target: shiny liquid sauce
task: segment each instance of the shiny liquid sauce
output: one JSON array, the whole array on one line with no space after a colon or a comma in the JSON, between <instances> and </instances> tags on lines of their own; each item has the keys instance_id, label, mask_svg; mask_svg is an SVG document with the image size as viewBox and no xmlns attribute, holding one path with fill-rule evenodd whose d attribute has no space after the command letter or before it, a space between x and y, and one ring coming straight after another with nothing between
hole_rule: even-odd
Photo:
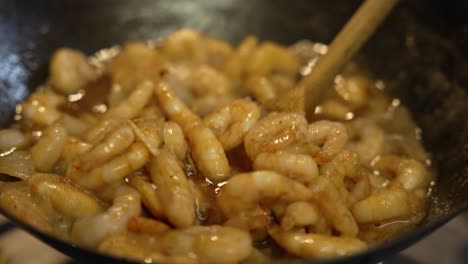
<instances>
[{"instance_id":1,"label":"shiny liquid sauce","mask_svg":"<svg viewBox=\"0 0 468 264\"><path fill-rule=\"evenodd\" d=\"M44 232L105 254L141 262L202 263L267 263L272 259L314 259L340 257L366 250L369 245L393 238L414 228L424 217L434 178L430 168L430 157L421 144L421 131L413 122L410 114L400 101L385 94L385 83L372 78L359 66L351 63L342 74L336 77L333 89L329 90L316 110L314 120L307 122L304 116L302 79L312 71L316 61L328 50L326 45L304 41L289 47L247 36L237 47L189 29L182 29L159 41L146 43L134 42L101 51L89 59L78 51L65 48L57 50L51 60L49 80L17 107L17 114L10 128L0 130L0 172L2 176L0 187L0 205L7 213Z\"/></svg>"}]
</instances>

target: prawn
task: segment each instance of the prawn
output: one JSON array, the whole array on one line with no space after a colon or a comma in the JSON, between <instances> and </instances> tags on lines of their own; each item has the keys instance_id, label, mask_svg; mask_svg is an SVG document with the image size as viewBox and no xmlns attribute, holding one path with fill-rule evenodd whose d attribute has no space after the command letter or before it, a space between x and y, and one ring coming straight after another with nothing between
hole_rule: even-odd
<instances>
[{"instance_id":1,"label":"prawn","mask_svg":"<svg viewBox=\"0 0 468 264\"><path fill-rule=\"evenodd\" d=\"M366 243L354 237L335 237L327 235L308 233L293 231L284 231L281 227L275 226L269 229L269 233L274 240L282 247L286 249L286 251L300 257L313 259L320 258L328 258L352 255L367 249Z\"/></svg>"},{"instance_id":2,"label":"prawn","mask_svg":"<svg viewBox=\"0 0 468 264\"><path fill-rule=\"evenodd\" d=\"M199 263L193 256L169 256L165 255L161 252L159 240L154 235L130 234L122 234L112 235L106 238L99 244L98 249L99 252L126 259L138 262L161 263L186 264L194 264Z\"/></svg>"},{"instance_id":3,"label":"prawn","mask_svg":"<svg viewBox=\"0 0 468 264\"><path fill-rule=\"evenodd\" d=\"M251 160L254 160L256 156L262 152L274 152L282 149L292 144L297 142L307 134L307 122L304 116L296 113L284 113L272 112L262 119L259 120L247 133L245 137L244 144L245 149L248 156Z\"/></svg>"},{"instance_id":4,"label":"prawn","mask_svg":"<svg viewBox=\"0 0 468 264\"><path fill-rule=\"evenodd\" d=\"M121 102L104 114L104 119L120 119L122 120L135 118L143 109L147 105L151 99L153 94L154 84L152 81L145 80L147 81L142 81L128 97L127 99Z\"/></svg>"},{"instance_id":5,"label":"prawn","mask_svg":"<svg viewBox=\"0 0 468 264\"><path fill-rule=\"evenodd\" d=\"M350 133L351 141L347 144L346 148L357 153L362 163L367 164L375 157L382 152L384 144L385 139L383 130L373 121L369 120L361 119L357 119L349 123L348 130ZM353 140L354 137L358 140Z\"/></svg>"},{"instance_id":6,"label":"prawn","mask_svg":"<svg viewBox=\"0 0 468 264\"><path fill-rule=\"evenodd\" d=\"M392 188L369 196L369 197L354 204L351 208L352 213L357 222L362 224L373 223L380 223L392 220L403 219L410 217L412 213L410 203L410 196L405 190L397 188Z\"/></svg>"},{"instance_id":7,"label":"prawn","mask_svg":"<svg viewBox=\"0 0 468 264\"><path fill-rule=\"evenodd\" d=\"M204 117L203 120L204 124L214 132L226 152L240 145L244 140L246 134L255 124L260 119L261 111L257 104L249 99L239 99Z\"/></svg>"},{"instance_id":8,"label":"prawn","mask_svg":"<svg viewBox=\"0 0 468 264\"><path fill-rule=\"evenodd\" d=\"M53 87L58 91L64 94L70 94L74 93L85 86L89 82L95 80L98 75L98 72L91 65L84 54L78 50L67 48L61 48L54 53L51 60L50 69L50 81Z\"/></svg>"},{"instance_id":9,"label":"prawn","mask_svg":"<svg viewBox=\"0 0 468 264\"><path fill-rule=\"evenodd\" d=\"M258 154L254 161L253 166L255 170L270 170L275 171L290 178L298 181L308 186L312 182L314 178L318 177L318 169L317 165L313 159L308 155L290 153L282 151L275 152L265 152Z\"/></svg>"},{"instance_id":10,"label":"prawn","mask_svg":"<svg viewBox=\"0 0 468 264\"><path fill-rule=\"evenodd\" d=\"M329 161L346 145L348 138L348 134L346 128L342 123L329 121L325 120L322 120L309 124L307 134L307 138L310 143L316 144L323 145L321 150L314 157L315 161L319 164L323 164Z\"/></svg>"},{"instance_id":11,"label":"prawn","mask_svg":"<svg viewBox=\"0 0 468 264\"><path fill-rule=\"evenodd\" d=\"M252 216L261 216L265 210L262 206L268 206L268 201L274 200L278 202L289 203L299 201L305 201L311 199L314 194L306 187L298 182L272 171L256 171L249 173L243 173L235 175L222 186L218 194L217 201L220 208L225 215L232 223L245 228L251 228L257 225L259 221L268 223L269 217L265 219L248 219Z\"/></svg>"},{"instance_id":12,"label":"prawn","mask_svg":"<svg viewBox=\"0 0 468 264\"><path fill-rule=\"evenodd\" d=\"M263 105L265 105L277 97L277 94L275 88L269 79L264 76L252 76L247 79L245 84L249 93L255 100L259 102Z\"/></svg>"},{"instance_id":13,"label":"prawn","mask_svg":"<svg viewBox=\"0 0 468 264\"><path fill-rule=\"evenodd\" d=\"M190 87L194 94L199 97L210 95L221 96L225 96L231 93L230 83L226 76L212 67L206 65L202 65L195 68L190 75L191 83Z\"/></svg>"},{"instance_id":14,"label":"prawn","mask_svg":"<svg viewBox=\"0 0 468 264\"><path fill-rule=\"evenodd\" d=\"M126 125L120 127L113 131L108 135L100 142L84 154L77 160L75 164L80 167L80 170L87 171L93 167L93 166L97 166L108 161L114 157L124 152L129 146L133 144L135 137L134 133L131 127Z\"/></svg>"},{"instance_id":15,"label":"prawn","mask_svg":"<svg viewBox=\"0 0 468 264\"><path fill-rule=\"evenodd\" d=\"M133 188L125 184L123 184L115 188L112 205L105 211L98 214L84 217L77 220L74 223L71 230L71 237L80 244L87 247L96 247L105 238L112 235L121 234L125 234L127 231L127 226L128 222L132 217L140 215L141 211L141 207L140 194Z\"/></svg>"},{"instance_id":16,"label":"prawn","mask_svg":"<svg viewBox=\"0 0 468 264\"><path fill-rule=\"evenodd\" d=\"M188 148L182 129L177 123L170 121L164 123L163 134L164 147L170 152L174 153L177 158L182 161L185 160L187 154Z\"/></svg>"},{"instance_id":17,"label":"prawn","mask_svg":"<svg viewBox=\"0 0 468 264\"><path fill-rule=\"evenodd\" d=\"M158 197L157 193L156 186L147 180L143 175L135 174L129 178L129 184L133 187L140 193L143 204L154 217L158 219L163 219L164 217L163 207Z\"/></svg>"},{"instance_id":18,"label":"prawn","mask_svg":"<svg viewBox=\"0 0 468 264\"><path fill-rule=\"evenodd\" d=\"M189 228L178 230L172 230L166 233L162 238L161 243L161 247L164 253L171 256L189 256L194 253L195 257L204 263L238 263L248 257L253 250L252 241L249 233L243 230L231 227L213 225L211 226L194 226Z\"/></svg>"},{"instance_id":19,"label":"prawn","mask_svg":"<svg viewBox=\"0 0 468 264\"><path fill-rule=\"evenodd\" d=\"M179 228L188 227L194 224L195 218L195 199L192 192L187 178L180 164L174 155L162 148L159 155L152 159L150 167L150 175L152 180L158 188L157 193L162 209L170 223Z\"/></svg>"},{"instance_id":20,"label":"prawn","mask_svg":"<svg viewBox=\"0 0 468 264\"><path fill-rule=\"evenodd\" d=\"M394 179L390 185L396 187L401 187L406 190L411 192L420 191L425 192L421 195L424 196L429 186L432 176L423 164L416 160L402 157L395 155L389 155L378 158L371 165L376 169L380 171L390 173L394 175Z\"/></svg>"},{"instance_id":21,"label":"prawn","mask_svg":"<svg viewBox=\"0 0 468 264\"><path fill-rule=\"evenodd\" d=\"M144 166L149 159L149 151L140 143L135 143L129 148L128 152L122 154L116 157L104 164L91 170L89 173L76 176L76 174L70 174L70 169L67 173L67 177L70 177L82 187L88 189L93 190L108 184L119 182L132 172L137 170Z\"/></svg>"},{"instance_id":22,"label":"prawn","mask_svg":"<svg viewBox=\"0 0 468 264\"><path fill-rule=\"evenodd\" d=\"M178 98L174 94L172 89L166 83L162 82L156 86L155 92L158 99L163 110L168 116L173 121L180 125L186 136L191 150L192 157L201 173L211 180L217 182L225 180L230 176L230 167L225 153L221 144L214 134L212 130L203 125L201 119L195 114Z\"/></svg>"},{"instance_id":23,"label":"prawn","mask_svg":"<svg viewBox=\"0 0 468 264\"><path fill-rule=\"evenodd\" d=\"M361 168L358 155L356 153L344 150L339 153L329 162L323 165L320 170L321 175L330 179L340 192L342 198L349 204L351 204L357 201L365 198L371 194L371 186L368 175L365 173L363 168ZM348 189L349 181L353 182L352 187Z\"/></svg>"},{"instance_id":24,"label":"prawn","mask_svg":"<svg viewBox=\"0 0 468 264\"><path fill-rule=\"evenodd\" d=\"M21 104L22 108L22 112L24 119L40 126L47 126L52 124L57 121L61 118L62 114L57 108L66 102L66 98L62 96L52 92L41 92L39 93L35 93L29 97L27 101Z\"/></svg>"},{"instance_id":25,"label":"prawn","mask_svg":"<svg viewBox=\"0 0 468 264\"><path fill-rule=\"evenodd\" d=\"M81 155L88 151L90 148L91 150L92 145L82 141L74 137L72 137L68 136L64 146L60 157L57 163L57 170L61 172L65 172L70 165L76 159Z\"/></svg>"},{"instance_id":26,"label":"prawn","mask_svg":"<svg viewBox=\"0 0 468 264\"><path fill-rule=\"evenodd\" d=\"M282 229L286 230L290 230L296 227L302 227L314 225L318 222L319 218L319 212L317 207L313 203L304 201L299 201L290 204L287 206L281 219L281 225Z\"/></svg>"},{"instance_id":27,"label":"prawn","mask_svg":"<svg viewBox=\"0 0 468 264\"><path fill-rule=\"evenodd\" d=\"M356 222L337 188L327 177L320 176L315 178L310 188L313 194L313 200L324 216L340 234L347 236L356 236L359 230Z\"/></svg>"},{"instance_id":28,"label":"prawn","mask_svg":"<svg viewBox=\"0 0 468 264\"><path fill-rule=\"evenodd\" d=\"M68 135L66 128L59 123L55 123L44 131L43 135L35 145L31 147L30 151L32 160L36 169L43 172L48 172L53 169L54 165L57 163L66 144L67 139Z\"/></svg>"},{"instance_id":29,"label":"prawn","mask_svg":"<svg viewBox=\"0 0 468 264\"><path fill-rule=\"evenodd\" d=\"M279 72L285 74L293 75L299 71L300 65L299 59L285 48L279 45L275 44L271 42L264 42L255 50L246 62L246 72L250 75L254 75L265 76L270 74L274 72Z\"/></svg>"},{"instance_id":30,"label":"prawn","mask_svg":"<svg viewBox=\"0 0 468 264\"><path fill-rule=\"evenodd\" d=\"M70 180L54 174L35 173L26 181L33 194L49 201L58 212L68 217L75 219L82 218L82 217L94 215L103 211L103 207L99 201L73 184Z\"/></svg>"}]
</instances>

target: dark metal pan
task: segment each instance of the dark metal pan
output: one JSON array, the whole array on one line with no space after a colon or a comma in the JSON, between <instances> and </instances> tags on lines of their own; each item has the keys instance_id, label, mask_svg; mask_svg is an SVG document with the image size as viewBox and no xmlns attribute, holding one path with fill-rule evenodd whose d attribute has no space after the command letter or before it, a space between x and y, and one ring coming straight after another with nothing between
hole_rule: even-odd
<instances>
[{"instance_id":1,"label":"dark metal pan","mask_svg":"<svg viewBox=\"0 0 468 264\"><path fill-rule=\"evenodd\" d=\"M290 44L303 38L328 43L361 1L292 1L259 0L255 1L230 0L166 1L141 0L137 1L95 0L70 1L62 0L0 0L0 125L5 128L13 113L15 104L25 98L39 84L45 80L47 63L52 52L63 45L80 49L90 54L100 49L128 40L157 38L181 27L193 27L215 36L235 43L248 34L257 34L260 38ZM326 263L358 263L375 262L414 243L445 223L468 206L468 37L467 2L407 0L400 5L366 46L358 58L359 62L369 68L373 74L387 82L390 90L410 108L417 123L422 128L424 144L433 153L434 165L438 174L438 182L432 197L432 204L428 216L420 227L406 235L372 248L367 252L347 258L330 261ZM15 222L46 243L76 259L88 263L126 263L125 261L101 255L69 244L40 233L10 217Z\"/></svg>"}]
</instances>

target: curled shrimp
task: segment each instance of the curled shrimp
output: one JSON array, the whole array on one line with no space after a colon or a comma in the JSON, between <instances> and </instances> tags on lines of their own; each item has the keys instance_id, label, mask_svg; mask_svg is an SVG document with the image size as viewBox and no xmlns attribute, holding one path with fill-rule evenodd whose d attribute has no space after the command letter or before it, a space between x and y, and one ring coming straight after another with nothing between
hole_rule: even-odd
<instances>
[{"instance_id":1,"label":"curled shrimp","mask_svg":"<svg viewBox=\"0 0 468 264\"><path fill-rule=\"evenodd\" d=\"M133 90L139 83L145 80L150 80L157 81L159 77L159 72L162 66L162 60L161 56L157 50L151 47L147 43L139 42L129 42L124 44L120 53L110 61L106 70L111 78L112 83L108 98L109 105L113 106L126 98L129 92Z\"/></svg>"},{"instance_id":2,"label":"curled shrimp","mask_svg":"<svg viewBox=\"0 0 468 264\"><path fill-rule=\"evenodd\" d=\"M224 74L218 71L214 68L207 65L202 65L198 67L195 67L193 71L190 76L191 82L191 89L196 96L204 96L208 95L223 96L230 94L231 90L230 83Z\"/></svg>"},{"instance_id":3,"label":"curled shrimp","mask_svg":"<svg viewBox=\"0 0 468 264\"><path fill-rule=\"evenodd\" d=\"M263 76L251 76L246 80L246 84L247 89L253 98L257 101L264 105L276 98L277 94L275 88L271 82L270 83L269 79Z\"/></svg>"},{"instance_id":4,"label":"curled shrimp","mask_svg":"<svg viewBox=\"0 0 468 264\"><path fill-rule=\"evenodd\" d=\"M179 228L188 227L194 223L195 219L195 199L191 191L188 180L183 170L181 165L173 154L164 149L162 149L159 154L151 162L150 172L151 178L158 188L157 194L163 210L170 223Z\"/></svg>"},{"instance_id":5,"label":"curled shrimp","mask_svg":"<svg viewBox=\"0 0 468 264\"><path fill-rule=\"evenodd\" d=\"M43 172L47 172L51 171L59 159L66 143L68 135L67 130L60 123L56 123L44 130L44 133L37 143L30 149L31 157L36 169Z\"/></svg>"},{"instance_id":6,"label":"curled shrimp","mask_svg":"<svg viewBox=\"0 0 468 264\"><path fill-rule=\"evenodd\" d=\"M256 171L249 173L243 173L235 175L222 186L218 194L217 201L220 208L230 221L237 226L250 229L254 226L262 225L259 221L268 223L269 217L265 219L248 219L255 215L260 216L264 210L261 205L267 206L268 201L274 200L286 203L309 200L312 196L312 192L306 187L300 183L290 179L273 171Z\"/></svg>"},{"instance_id":7,"label":"curled shrimp","mask_svg":"<svg viewBox=\"0 0 468 264\"><path fill-rule=\"evenodd\" d=\"M251 160L254 160L256 156L262 152L274 152L282 149L298 141L306 135L307 129L307 122L304 116L294 113L284 113L272 112L262 119L261 119L247 132L244 142L244 146L247 154Z\"/></svg>"},{"instance_id":8,"label":"curled shrimp","mask_svg":"<svg viewBox=\"0 0 468 264\"><path fill-rule=\"evenodd\" d=\"M179 230L172 230L162 237L161 245L163 252L172 256L187 256L194 254L198 260L204 263L238 263L249 256L253 249L252 240L248 232L236 228L213 225L211 226L196 226Z\"/></svg>"},{"instance_id":9,"label":"curled shrimp","mask_svg":"<svg viewBox=\"0 0 468 264\"><path fill-rule=\"evenodd\" d=\"M225 180L230 176L230 167L225 153L221 144L212 131L204 125L199 117L195 114L178 98L174 94L172 90L167 84L163 82L156 86L155 92L157 97L164 112L168 115L170 119L174 121L181 126L188 140L189 145L191 149L191 153L197 167L203 175L213 181L218 182Z\"/></svg>"},{"instance_id":10,"label":"curled shrimp","mask_svg":"<svg viewBox=\"0 0 468 264\"><path fill-rule=\"evenodd\" d=\"M347 145L347 148L357 153L362 163L367 164L382 151L384 143L384 131L374 122L370 120L358 119L350 122L348 126L351 140ZM353 138L357 138L357 140L353 140Z\"/></svg>"},{"instance_id":11,"label":"curled shrimp","mask_svg":"<svg viewBox=\"0 0 468 264\"><path fill-rule=\"evenodd\" d=\"M310 124L308 128L307 134L307 138L310 143L316 144L323 145L321 150L315 155L314 159L318 164L322 164L329 161L344 147L347 142L348 138L348 134L346 128L342 123L322 120Z\"/></svg>"},{"instance_id":12,"label":"curled shrimp","mask_svg":"<svg viewBox=\"0 0 468 264\"><path fill-rule=\"evenodd\" d=\"M90 148L91 150L92 145L82 141L74 137L68 137L63 148L60 158L57 163L57 167L58 171L63 172L65 172L70 165L81 155L88 151Z\"/></svg>"},{"instance_id":13,"label":"curled shrimp","mask_svg":"<svg viewBox=\"0 0 468 264\"><path fill-rule=\"evenodd\" d=\"M144 176L138 174L134 174L129 179L129 184L133 187L140 193L143 204L154 217L158 219L164 219L164 214L162 205L157 195L156 186L147 180Z\"/></svg>"},{"instance_id":14,"label":"curled shrimp","mask_svg":"<svg viewBox=\"0 0 468 264\"><path fill-rule=\"evenodd\" d=\"M194 98L191 103L191 109L197 114L201 117L203 117L219 109L228 104L234 100L234 96L225 96L221 97L217 96L208 95L202 97Z\"/></svg>"},{"instance_id":15,"label":"curled shrimp","mask_svg":"<svg viewBox=\"0 0 468 264\"><path fill-rule=\"evenodd\" d=\"M31 194L28 187L21 182L14 182L12 183L5 183L0 186L0 205L2 209L17 219L29 225L33 228L48 234L53 234L58 235L56 232L56 227L57 223L53 220L59 218L51 208L44 208L43 204L34 197Z\"/></svg>"},{"instance_id":16,"label":"curled shrimp","mask_svg":"<svg viewBox=\"0 0 468 264\"><path fill-rule=\"evenodd\" d=\"M164 147L169 151L175 154L176 157L180 160L185 160L187 154L188 148L182 129L177 123L170 121L164 123L163 134Z\"/></svg>"},{"instance_id":17,"label":"curled shrimp","mask_svg":"<svg viewBox=\"0 0 468 264\"><path fill-rule=\"evenodd\" d=\"M286 249L286 251L300 257L312 259L321 258L328 258L352 255L353 254L366 250L367 246L365 242L353 237L335 237L327 235L308 233L293 231L284 231L281 227L275 226L269 229L269 233L274 240L282 247Z\"/></svg>"},{"instance_id":18,"label":"curled shrimp","mask_svg":"<svg viewBox=\"0 0 468 264\"><path fill-rule=\"evenodd\" d=\"M70 177L82 187L91 190L99 188L109 184L118 182L124 179L128 175L144 166L149 159L149 151L140 143L135 143L127 150L129 151L116 157L100 166L93 169L88 173L77 176L73 174L67 173L67 177Z\"/></svg>"},{"instance_id":19,"label":"curled shrimp","mask_svg":"<svg viewBox=\"0 0 468 264\"><path fill-rule=\"evenodd\" d=\"M92 67L83 53L75 49L61 48L54 53L51 60L50 69L50 80L52 85L56 90L65 94L72 94L85 86L89 82L95 79L98 75L96 70Z\"/></svg>"},{"instance_id":20,"label":"curled shrimp","mask_svg":"<svg viewBox=\"0 0 468 264\"><path fill-rule=\"evenodd\" d=\"M107 254L121 258L139 262L162 263L185 264L194 264L199 263L194 257L188 256L170 256L164 255L161 251L160 244L154 235L146 235L130 233L128 234L122 234L112 235L106 238L99 244L98 249L99 252Z\"/></svg>"},{"instance_id":21,"label":"curled shrimp","mask_svg":"<svg viewBox=\"0 0 468 264\"><path fill-rule=\"evenodd\" d=\"M100 142L80 157L76 162L80 162L74 166L79 166L81 171L87 171L93 167L101 164L108 161L114 157L124 152L129 146L133 144L135 137L134 133L131 127L127 125L125 125L118 128L112 132L107 136Z\"/></svg>"},{"instance_id":22,"label":"curled shrimp","mask_svg":"<svg viewBox=\"0 0 468 264\"><path fill-rule=\"evenodd\" d=\"M135 117L139 114L152 98L153 94L154 85L152 81L147 80L140 83L130 95L129 95L127 99L121 102L104 114L104 118L107 119L113 118L114 119L131 119Z\"/></svg>"},{"instance_id":23,"label":"curled shrimp","mask_svg":"<svg viewBox=\"0 0 468 264\"><path fill-rule=\"evenodd\" d=\"M253 127L260 117L261 111L257 104L249 99L239 99L204 117L203 122L207 127L211 128L221 143L225 151L228 151L240 145L244 140L246 133Z\"/></svg>"},{"instance_id":24,"label":"curled shrimp","mask_svg":"<svg viewBox=\"0 0 468 264\"><path fill-rule=\"evenodd\" d=\"M376 224L393 220L405 219L411 216L410 196L406 191L398 188L392 188L369 196L369 197L354 204L351 208L353 215L357 222L363 224L372 223Z\"/></svg>"},{"instance_id":25,"label":"curled shrimp","mask_svg":"<svg viewBox=\"0 0 468 264\"><path fill-rule=\"evenodd\" d=\"M80 244L87 247L95 247L106 237L117 234L123 234L127 232L127 223L132 217L140 215L141 211L141 207L140 194L134 189L127 185L123 184L115 188L112 205L105 211L101 213L81 218L75 221L72 227L71 233L71 237Z\"/></svg>"},{"instance_id":26,"label":"curled shrimp","mask_svg":"<svg viewBox=\"0 0 468 264\"><path fill-rule=\"evenodd\" d=\"M65 97L52 92L41 92L39 93L35 93L29 97L29 98L26 102L22 103L22 112L24 119L40 126L47 126L52 124L61 118L62 114L57 108L59 106L65 103L66 101Z\"/></svg>"},{"instance_id":27,"label":"curled shrimp","mask_svg":"<svg viewBox=\"0 0 468 264\"><path fill-rule=\"evenodd\" d=\"M258 75L263 76L271 74L273 72L279 72L285 74L289 74L294 75L298 70L300 66L299 59L295 55L291 53L285 48L276 44L269 42L264 42L253 52L252 56L248 59L246 67L247 73L253 75Z\"/></svg>"},{"instance_id":28,"label":"curled shrimp","mask_svg":"<svg viewBox=\"0 0 468 264\"><path fill-rule=\"evenodd\" d=\"M287 206L281 219L281 227L285 230L290 230L296 227L304 227L314 225L318 222L319 218L319 212L317 207L313 203L304 201L299 201L290 204Z\"/></svg>"},{"instance_id":29,"label":"curled shrimp","mask_svg":"<svg viewBox=\"0 0 468 264\"><path fill-rule=\"evenodd\" d=\"M33 194L49 201L58 212L66 216L74 219L94 215L103 211L103 206L98 201L98 200L74 185L70 180L60 176L52 174L36 173L31 176L27 181L27 183Z\"/></svg>"},{"instance_id":30,"label":"curled shrimp","mask_svg":"<svg viewBox=\"0 0 468 264\"><path fill-rule=\"evenodd\" d=\"M329 162L323 165L320 170L321 175L330 179L335 185L339 191L343 199L349 204L355 203L357 201L365 198L371 194L371 185L367 174L363 170L360 165L359 158L356 153L344 150L339 153ZM348 187L350 182L353 183L352 187Z\"/></svg>"},{"instance_id":31,"label":"curled shrimp","mask_svg":"<svg viewBox=\"0 0 468 264\"><path fill-rule=\"evenodd\" d=\"M257 48L258 40L255 36L249 36L244 39L241 42L234 52L227 60L223 66L222 70L229 79L233 81L239 81L246 70L245 67L246 63L251 55Z\"/></svg>"},{"instance_id":32,"label":"curled shrimp","mask_svg":"<svg viewBox=\"0 0 468 264\"><path fill-rule=\"evenodd\" d=\"M416 160L394 155L388 155L379 158L372 164L374 168L380 171L389 173L394 176L391 186L396 187L400 187L408 191L413 192L420 190L424 193L417 195L424 196L426 191L429 186L432 177L428 170L423 164Z\"/></svg>"},{"instance_id":33,"label":"curled shrimp","mask_svg":"<svg viewBox=\"0 0 468 264\"><path fill-rule=\"evenodd\" d=\"M340 234L347 236L356 236L359 230L356 222L337 188L330 180L322 176L316 177L310 187L313 193L313 199L325 217Z\"/></svg>"},{"instance_id":34,"label":"curled shrimp","mask_svg":"<svg viewBox=\"0 0 468 264\"><path fill-rule=\"evenodd\" d=\"M253 166L255 170L270 170L275 171L281 174L298 181L306 185L308 185L312 182L314 178L318 177L318 169L317 165L313 159L308 155L290 153L281 151L275 152L265 152L258 154L254 161Z\"/></svg>"}]
</instances>

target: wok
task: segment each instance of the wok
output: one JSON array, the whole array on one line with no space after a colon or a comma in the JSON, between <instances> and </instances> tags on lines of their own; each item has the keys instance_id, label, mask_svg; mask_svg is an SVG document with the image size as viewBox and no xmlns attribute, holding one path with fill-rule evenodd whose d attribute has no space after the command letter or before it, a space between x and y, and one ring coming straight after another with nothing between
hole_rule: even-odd
<instances>
[{"instance_id":1,"label":"wok","mask_svg":"<svg viewBox=\"0 0 468 264\"><path fill-rule=\"evenodd\" d=\"M237 0L162 1L142 0L138 1L94 0L69 1L63 0L0 0L0 127L7 126L13 114L15 104L24 99L39 84L44 81L47 74L47 63L53 50L63 46L76 48L91 54L96 51L127 40L155 39L181 27L193 27L220 38L236 43L247 34L255 34L261 38L288 44L304 39L328 43L356 8L360 1L305 1ZM438 181L431 198L432 202L428 215L421 226L409 234L371 248L368 252L342 259L332 260L325 263L373 263L414 243L445 223L468 206L468 38L467 17L468 5L467 1L426 1L409 0L401 2L399 6L364 48L357 60L379 78L386 82L389 90L409 107L417 124L422 128L424 145L433 153L433 163L438 175ZM47 236L10 217L13 221L53 247L78 260L88 263L128 263L123 260L97 254Z\"/></svg>"}]
</instances>

